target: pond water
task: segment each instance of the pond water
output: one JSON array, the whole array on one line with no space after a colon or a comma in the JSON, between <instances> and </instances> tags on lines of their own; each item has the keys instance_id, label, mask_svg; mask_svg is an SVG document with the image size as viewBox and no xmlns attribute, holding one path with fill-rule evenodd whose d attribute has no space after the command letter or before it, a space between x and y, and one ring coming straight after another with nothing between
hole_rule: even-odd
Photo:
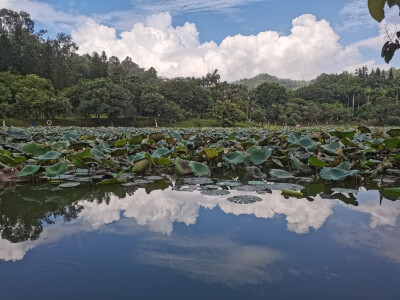
<instances>
[{"instance_id":1,"label":"pond water","mask_svg":"<svg viewBox=\"0 0 400 300\"><path fill-rule=\"evenodd\" d=\"M211 195L194 182L173 179L143 178L141 185L100 187L83 181L78 187L62 188L53 185L15 186L0 191L0 299L41 299L50 297L56 299L399 299L400 287L400 233L399 226L400 202L381 197L378 186L356 187L356 191L336 190L320 184L304 184L304 198L285 197L278 188L259 190L254 188L235 188L233 184L224 184L218 189L220 195ZM237 195L250 195L261 201L242 204L227 200Z\"/></svg>"}]
</instances>

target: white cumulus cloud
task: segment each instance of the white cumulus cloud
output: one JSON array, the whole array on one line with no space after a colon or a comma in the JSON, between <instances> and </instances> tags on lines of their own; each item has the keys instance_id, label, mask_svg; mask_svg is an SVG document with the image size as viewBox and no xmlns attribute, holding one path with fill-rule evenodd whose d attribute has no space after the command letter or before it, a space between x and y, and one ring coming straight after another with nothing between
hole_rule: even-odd
<instances>
[{"instance_id":1,"label":"white cumulus cloud","mask_svg":"<svg viewBox=\"0 0 400 300\"><path fill-rule=\"evenodd\" d=\"M284 36L275 31L265 31L255 35L246 36L242 35L228 36L219 44L212 42L200 43L199 34L195 24L186 22L183 26L172 26L172 17L168 12L152 15L143 23L136 23L130 31L121 32L119 37L115 28L96 23L94 20L87 20L85 24L72 32L73 38L80 47L80 53L88 53L105 50L109 55L113 55L122 59L129 55L137 63L145 68L155 67L161 76L169 77L184 76L202 76L214 69L218 69L224 80L233 81L241 78L254 76L260 73L267 73L281 77L296 79L311 79L323 72L330 73L340 72L350 65L356 65L362 63L362 58L357 47L352 46L344 47L339 43L339 37L326 20L317 20L315 16L307 14L294 19L290 35Z\"/></svg>"}]
</instances>

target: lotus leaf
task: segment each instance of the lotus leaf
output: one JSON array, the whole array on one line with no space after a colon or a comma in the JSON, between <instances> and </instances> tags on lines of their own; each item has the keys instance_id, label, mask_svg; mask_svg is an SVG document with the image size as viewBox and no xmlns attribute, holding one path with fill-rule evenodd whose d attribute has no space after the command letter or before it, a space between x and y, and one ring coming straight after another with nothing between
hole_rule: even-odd
<instances>
[{"instance_id":1,"label":"lotus leaf","mask_svg":"<svg viewBox=\"0 0 400 300\"><path fill-rule=\"evenodd\" d=\"M159 148L153 152L151 156L153 158L157 158L166 157L173 153L175 149L173 148L170 150L166 148Z\"/></svg>"},{"instance_id":2,"label":"lotus leaf","mask_svg":"<svg viewBox=\"0 0 400 300\"><path fill-rule=\"evenodd\" d=\"M308 135L302 136L302 134L298 132L295 132L287 136L287 142L292 145L299 145L306 150L306 151L311 152L315 151L317 148L317 143L311 139Z\"/></svg>"},{"instance_id":3,"label":"lotus leaf","mask_svg":"<svg viewBox=\"0 0 400 300\"><path fill-rule=\"evenodd\" d=\"M309 157L308 161L309 165L313 166L314 167L322 167L326 166L326 163L322 161L316 156L312 156L310 157Z\"/></svg>"},{"instance_id":4,"label":"lotus leaf","mask_svg":"<svg viewBox=\"0 0 400 300\"><path fill-rule=\"evenodd\" d=\"M27 165L19 172L18 176L21 177L29 177L34 175L39 171L40 167L39 165Z\"/></svg>"},{"instance_id":5,"label":"lotus leaf","mask_svg":"<svg viewBox=\"0 0 400 300\"><path fill-rule=\"evenodd\" d=\"M208 166L204 164L199 162L191 161L189 165L190 169L195 176L208 176L211 174L210 170Z\"/></svg>"},{"instance_id":6,"label":"lotus leaf","mask_svg":"<svg viewBox=\"0 0 400 300\"><path fill-rule=\"evenodd\" d=\"M334 142L332 142L326 145L321 145L321 147L325 152L337 155L339 154L338 150L340 149L340 144L336 141Z\"/></svg>"},{"instance_id":7,"label":"lotus leaf","mask_svg":"<svg viewBox=\"0 0 400 300\"><path fill-rule=\"evenodd\" d=\"M93 157L93 155L90 148L86 148L85 150L75 155L79 158L82 159L86 157Z\"/></svg>"},{"instance_id":8,"label":"lotus leaf","mask_svg":"<svg viewBox=\"0 0 400 300\"><path fill-rule=\"evenodd\" d=\"M292 154L290 154L290 161L292 165L294 168L295 169L301 171L305 171L307 168L308 167L304 164L296 157Z\"/></svg>"},{"instance_id":9,"label":"lotus leaf","mask_svg":"<svg viewBox=\"0 0 400 300\"><path fill-rule=\"evenodd\" d=\"M226 190L205 190L201 191L201 194L208 196L222 196L230 194L230 192Z\"/></svg>"},{"instance_id":10,"label":"lotus leaf","mask_svg":"<svg viewBox=\"0 0 400 300\"><path fill-rule=\"evenodd\" d=\"M66 157L75 167L79 168L83 168L83 169L87 168L87 166L85 162L78 157L74 155L67 155Z\"/></svg>"},{"instance_id":11,"label":"lotus leaf","mask_svg":"<svg viewBox=\"0 0 400 300\"><path fill-rule=\"evenodd\" d=\"M104 157L104 153L101 152L98 148L94 147L94 148L90 150L93 155L93 156L98 157L104 158L102 157Z\"/></svg>"},{"instance_id":12,"label":"lotus leaf","mask_svg":"<svg viewBox=\"0 0 400 300\"><path fill-rule=\"evenodd\" d=\"M288 189L282 189L282 194L288 196L299 197L303 197L303 193L301 192L295 191Z\"/></svg>"},{"instance_id":13,"label":"lotus leaf","mask_svg":"<svg viewBox=\"0 0 400 300\"><path fill-rule=\"evenodd\" d=\"M273 149L266 149L262 147L258 146L253 146L251 149L250 155L250 159L255 165L259 165L263 163L271 156L272 150Z\"/></svg>"},{"instance_id":14,"label":"lotus leaf","mask_svg":"<svg viewBox=\"0 0 400 300\"><path fill-rule=\"evenodd\" d=\"M330 180L336 180L334 181L344 180L347 176L352 176L358 173L358 170L351 170L349 171L339 165L338 167L332 167L334 168L326 167L325 167L321 170L320 175L323 179Z\"/></svg>"},{"instance_id":15,"label":"lotus leaf","mask_svg":"<svg viewBox=\"0 0 400 300\"><path fill-rule=\"evenodd\" d=\"M20 149L25 153L31 154L34 156L38 156L42 155L46 153L45 147L42 145L38 144L34 142L30 142L32 143L26 144Z\"/></svg>"},{"instance_id":16,"label":"lotus leaf","mask_svg":"<svg viewBox=\"0 0 400 300\"><path fill-rule=\"evenodd\" d=\"M395 187L391 188L385 188L383 192L384 196L393 199L399 199L400 197L400 187Z\"/></svg>"},{"instance_id":17,"label":"lotus leaf","mask_svg":"<svg viewBox=\"0 0 400 300\"><path fill-rule=\"evenodd\" d=\"M37 157L38 160L43 161L58 160L61 156L62 154L59 152L52 150L42 155Z\"/></svg>"},{"instance_id":18,"label":"lotus leaf","mask_svg":"<svg viewBox=\"0 0 400 300\"><path fill-rule=\"evenodd\" d=\"M400 128L394 128L390 129L386 132L389 136L394 137L399 137L400 135Z\"/></svg>"},{"instance_id":19,"label":"lotus leaf","mask_svg":"<svg viewBox=\"0 0 400 300\"><path fill-rule=\"evenodd\" d=\"M384 143L387 149L391 150L399 147L400 145L400 139L396 137L397 138L388 139L384 140Z\"/></svg>"},{"instance_id":20,"label":"lotus leaf","mask_svg":"<svg viewBox=\"0 0 400 300\"><path fill-rule=\"evenodd\" d=\"M242 164L247 162L248 160L248 156L239 151L236 151L228 154L224 154L223 156L223 160L228 163L234 165Z\"/></svg>"},{"instance_id":21,"label":"lotus leaf","mask_svg":"<svg viewBox=\"0 0 400 300\"><path fill-rule=\"evenodd\" d=\"M67 172L68 170L68 164L65 162L59 162L55 164L46 168L45 175L48 177L55 177L63 174Z\"/></svg>"},{"instance_id":22,"label":"lotus leaf","mask_svg":"<svg viewBox=\"0 0 400 300\"><path fill-rule=\"evenodd\" d=\"M178 173L183 175L187 174L191 174L192 172L191 168L190 167L190 161L186 160L182 160L181 158L177 157L175 160L174 165L175 163L175 167Z\"/></svg>"},{"instance_id":23,"label":"lotus leaf","mask_svg":"<svg viewBox=\"0 0 400 300\"><path fill-rule=\"evenodd\" d=\"M218 157L219 154L217 150L213 148L204 148L203 150L206 155L207 158L209 159L213 159L217 157Z\"/></svg>"}]
</instances>

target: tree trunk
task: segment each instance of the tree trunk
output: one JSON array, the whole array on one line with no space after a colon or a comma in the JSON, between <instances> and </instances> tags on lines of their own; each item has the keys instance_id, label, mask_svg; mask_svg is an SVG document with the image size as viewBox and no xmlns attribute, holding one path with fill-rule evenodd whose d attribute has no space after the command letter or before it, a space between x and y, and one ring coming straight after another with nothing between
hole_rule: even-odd
<instances>
[{"instance_id":1,"label":"tree trunk","mask_svg":"<svg viewBox=\"0 0 400 300\"><path fill-rule=\"evenodd\" d=\"M6 126L5 119L3 116L3 127L5 127Z\"/></svg>"},{"instance_id":2,"label":"tree trunk","mask_svg":"<svg viewBox=\"0 0 400 300\"><path fill-rule=\"evenodd\" d=\"M397 91L396 96L396 105L398 103L399 93Z\"/></svg>"},{"instance_id":3,"label":"tree trunk","mask_svg":"<svg viewBox=\"0 0 400 300\"><path fill-rule=\"evenodd\" d=\"M355 113L355 94L353 93L352 101L353 111L353 117Z\"/></svg>"},{"instance_id":4,"label":"tree trunk","mask_svg":"<svg viewBox=\"0 0 400 300\"><path fill-rule=\"evenodd\" d=\"M158 128L157 117L154 117L155 127Z\"/></svg>"}]
</instances>

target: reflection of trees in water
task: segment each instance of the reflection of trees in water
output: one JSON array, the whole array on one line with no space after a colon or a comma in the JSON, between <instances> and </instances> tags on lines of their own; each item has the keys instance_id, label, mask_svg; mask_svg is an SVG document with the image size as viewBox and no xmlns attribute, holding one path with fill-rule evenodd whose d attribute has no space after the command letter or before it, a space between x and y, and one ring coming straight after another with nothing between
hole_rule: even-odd
<instances>
[{"instance_id":1,"label":"reflection of trees in water","mask_svg":"<svg viewBox=\"0 0 400 300\"><path fill-rule=\"evenodd\" d=\"M55 219L62 218L64 222L69 222L77 217L83 207L75 203L78 200L83 200L104 202L109 203L112 191L105 191L97 188L91 184L87 184L70 189L58 189L51 186L39 186L34 187L22 186L17 186L12 189L6 190L0 195L0 227L1 237L13 243L17 243L29 240L34 240L38 239L43 230L43 226L54 223Z\"/></svg>"}]
</instances>

